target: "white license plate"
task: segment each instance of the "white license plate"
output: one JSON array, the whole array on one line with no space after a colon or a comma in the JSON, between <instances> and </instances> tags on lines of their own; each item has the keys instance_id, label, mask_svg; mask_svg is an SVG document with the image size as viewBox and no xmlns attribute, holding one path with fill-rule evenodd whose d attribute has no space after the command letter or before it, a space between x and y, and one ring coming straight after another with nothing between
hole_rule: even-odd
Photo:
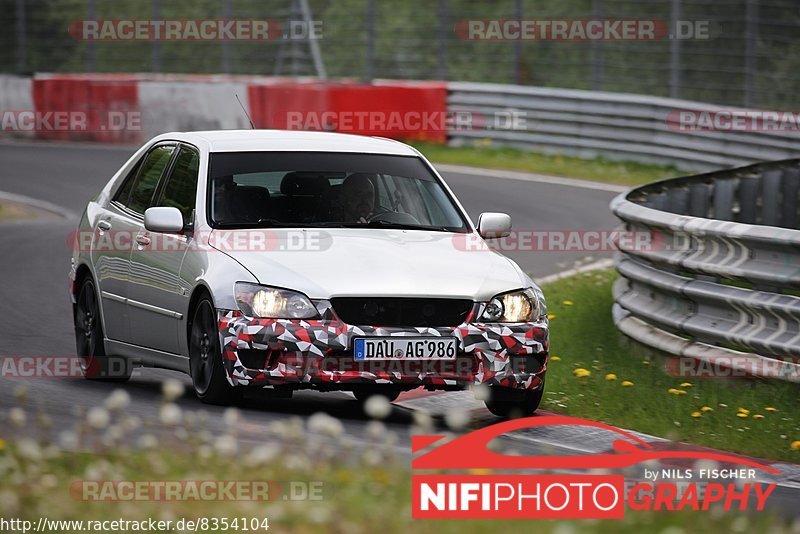
<instances>
[{"instance_id":1,"label":"white license plate","mask_svg":"<svg viewBox=\"0 0 800 534\"><path fill-rule=\"evenodd\" d=\"M434 338L428 337L424 338L416 337L376 337L372 338L355 338L354 343L354 360L362 360L403 359L416 360L428 360L432 359L443 360L455 359L457 350L457 339L452 337Z\"/></svg>"}]
</instances>

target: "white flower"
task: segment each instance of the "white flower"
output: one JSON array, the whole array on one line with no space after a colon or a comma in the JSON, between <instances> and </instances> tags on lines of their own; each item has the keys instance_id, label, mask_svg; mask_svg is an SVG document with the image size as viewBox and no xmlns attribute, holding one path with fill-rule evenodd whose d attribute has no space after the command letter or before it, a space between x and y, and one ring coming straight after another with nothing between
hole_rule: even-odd
<instances>
[{"instance_id":1,"label":"white flower","mask_svg":"<svg viewBox=\"0 0 800 534\"><path fill-rule=\"evenodd\" d=\"M238 448L238 444L236 440L233 436L229 435L223 435L218 438L214 444L214 448L220 455L225 456L234 456L237 452Z\"/></svg>"},{"instance_id":2,"label":"white flower","mask_svg":"<svg viewBox=\"0 0 800 534\"><path fill-rule=\"evenodd\" d=\"M341 422L337 419L323 412L317 412L310 417L308 421L308 428L312 433L316 433L328 436L334 438L338 438L344 432L344 428Z\"/></svg>"},{"instance_id":3,"label":"white flower","mask_svg":"<svg viewBox=\"0 0 800 534\"><path fill-rule=\"evenodd\" d=\"M171 402L182 396L184 392L184 387L183 383L177 380L173 379L168 379L162 383L162 393L164 397L167 402Z\"/></svg>"},{"instance_id":4,"label":"white flower","mask_svg":"<svg viewBox=\"0 0 800 534\"><path fill-rule=\"evenodd\" d=\"M480 401L484 401L489 400L491 393L490 388L486 384L480 383L482 384L473 385L471 388L472 391L476 400Z\"/></svg>"},{"instance_id":5,"label":"white flower","mask_svg":"<svg viewBox=\"0 0 800 534\"><path fill-rule=\"evenodd\" d=\"M260 445L252 449L247 458L248 463L253 466L260 466L265 465L277 458L281 450L279 446L267 442L266 444Z\"/></svg>"},{"instance_id":6,"label":"white flower","mask_svg":"<svg viewBox=\"0 0 800 534\"><path fill-rule=\"evenodd\" d=\"M9 410L9 420L14 426L21 427L25 425L26 421L26 415L23 409L18 407L14 407Z\"/></svg>"},{"instance_id":7,"label":"white flower","mask_svg":"<svg viewBox=\"0 0 800 534\"><path fill-rule=\"evenodd\" d=\"M78 448L79 444L78 436L74 432L68 431L63 431L59 436L58 441L60 446L65 449L74 449Z\"/></svg>"},{"instance_id":8,"label":"white flower","mask_svg":"<svg viewBox=\"0 0 800 534\"><path fill-rule=\"evenodd\" d=\"M110 421L110 417L109 413L105 408L99 407L91 407L87 414L87 421L90 426L96 429L101 429L106 427Z\"/></svg>"},{"instance_id":9,"label":"white flower","mask_svg":"<svg viewBox=\"0 0 800 534\"><path fill-rule=\"evenodd\" d=\"M433 431L433 419L429 413L421 410L413 411L413 418L415 426L419 427L420 433L428 433Z\"/></svg>"},{"instance_id":10,"label":"white flower","mask_svg":"<svg viewBox=\"0 0 800 534\"><path fill-rule=\"evenodd\" d=\"M5 512L14 512L18 510L19 504L19 499L15 493L9 490L4 491L0 492L0 508Z\"/></svg>"},{"instance_id":11,"label":"white flower","mask_svg":"<svg viewBox=\"0 0 800 534\"><path fill-rule=\"evenodd\" d=\"M236 425L240 420L240 413L238 409L233 407L228 407L224 412L223 417L223 421L227 426L231 427Z\"/></svg>"},{"instance_id":12,"label":"white flower","mask_svg":"<svg viewBox=\"0 0 800 534\"><path fill-rule=\"evenodd\" d=\"M177 426L182 421L182 413L180 408L175 403L167 403L162 406L159 413L159 418L162 424L169 426Z\"/></svg>"},{"instance_id":13,"label":"white flower","mask_svg":"<svg viewBox=\"0 0 800 534\"><path fill-rule=\"evenodd\" d=\"M128 407L130 403L130 395L124 389L115 389L106 400L105 403L106 408L111 411L121 411Z\"/></svg>"},{"instance_id":14,"label":"white flower","mask_svg":"<svg viewBox=\"0 0 800 534\"><path fill-rule=\"evenodd\" d=\"M29 438L24 438L18 441L17 448L19 455L22 457L32 461L38 461L42 459L42 453L38 443L34 440Z\"/></svg>"},{"instance_id":15,"label":"white flower","mask_svg":"<svg viewBox=\"0 0 800 534\"><path fill-rule=\"evenodd\" d=\"M143 434L138 440L138 447L145 449L151 449L156 447L158 443L157 438L151 434Z\"/></svg>"},{"instance_id":16,"label":"white flower","mask_svg":"<svg viewBox=\"0 0 800 534\"><path fill-rule=\"evenodd\" d=\"M374 395L369 397L364 404L364 412L370 417L374 419L385 419L391 412L392 408L387 398L381 395Z\"/></svg>"},{"instance_id":17,"label":"white flower","mask_svg":"<svg viewBox=\"0 0 800 534\"><path fill-rule=\"evenodd\" d=\"M125 430L130 432L138 429L141 425L141 419L137 416L126 416L122 421L122 425Z\"/></svg>"},{"instance_id":18,"label":"white flower","mask_svg":"<svg viewBox=\"0 0 800 534\"><path fill-rule=\"evenodd\" d=\"M469 423L471 419L470 415L467 411L458 409L456 410L450 411L445 414L445 421L449 428L453 430L460 430L466 427Z\"/></svg>"},{"instance_id":19,"label":"white flower","mask_svg":"<svg viewBox=\"0 0 800 534\"><path fill-rule=\"evenodd\" d=\"M377 440L381 438L385 435L387 431L386 426L382 422L373 420L368 423L366 427L366 436L371 439Z\"/></svg>"}]
</instances>

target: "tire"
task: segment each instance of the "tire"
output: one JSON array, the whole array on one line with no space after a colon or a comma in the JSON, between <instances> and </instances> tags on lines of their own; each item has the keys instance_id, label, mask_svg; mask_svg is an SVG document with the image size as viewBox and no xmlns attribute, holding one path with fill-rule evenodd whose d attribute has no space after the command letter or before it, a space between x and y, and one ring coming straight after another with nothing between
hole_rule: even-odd
<instances>
[{"instance_id":1,"label":"tire","mask_svg":"<svg viewBox=\"0 0 800 534\"><path fill-rule=\"evenodd\" d=\"M374 389L368 388L366 389L356 389L352 392L356 399L358 401L363 403L372 396L383 396L390 402L396 401L402 391L395 389Z\"/></svg>"},{"instance_id":2,"label":"tire","mask_svg":"<svg viewBox=\"0 0 800 534\"><path fill-rule=\"evenodd\" d=\"M200 299L194 309L191 322L188 328L188 341L190 361L190 374L196 395L203 403L218 405L229 405L238 401L241 397L240 388L232 387L226 377L219 340L216 312L210 298L206 295Z\"/></svg>"},{"instance_id":3,"label":"tire","mask_svg":"<svg viewBox=\"0 0 800 534\"><path fill-rule=\"evenodd\" d=\"M484 402L486 407L493 415L506 418L512 415L523 417L532 415L538 408L541 402L544 391L544 382L540 387L533 391L528 391L522 392L522 398L519 398L519 392L502 388L490 388L490 398Z\"/></svg>"},{"instance_id":4,"label":"tire","mask_svg":"<svg viewBox=\"0 0 800 534\"><path fill-rule=\"evenodd\" d=\"M74 312L74 321L77 355L82 358L82 370L84 378L91 380L124 383L131 378L132 366L127 359L120 357L110 357L106 354L104 344L104 334L95 285L91 277L87 277L81 284Z\"/></svg>"}]
</instances>

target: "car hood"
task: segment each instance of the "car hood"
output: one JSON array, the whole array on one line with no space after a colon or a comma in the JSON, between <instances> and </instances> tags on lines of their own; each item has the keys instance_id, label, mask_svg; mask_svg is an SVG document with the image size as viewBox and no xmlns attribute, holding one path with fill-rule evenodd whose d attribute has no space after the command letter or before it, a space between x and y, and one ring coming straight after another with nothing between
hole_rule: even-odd
<instances>
[{"instance_id":1,"label":"car hood","mask_svg":"<svg viewBox=\"0 0 800 534\"><path fill-rule=\"evenodd\" d=\"M378 229L310 229L231 230L213 230L208 238L210 246L227 254L246 268L263 284L301 291L311 298L324 299L340 296L391 296L468 298L479 301L486 301L496 294L530 285L530 279L509 259L489 249L477 235L414 230ZM252 239L255 234L267 237Z\"/></svg>"}]
</instances>

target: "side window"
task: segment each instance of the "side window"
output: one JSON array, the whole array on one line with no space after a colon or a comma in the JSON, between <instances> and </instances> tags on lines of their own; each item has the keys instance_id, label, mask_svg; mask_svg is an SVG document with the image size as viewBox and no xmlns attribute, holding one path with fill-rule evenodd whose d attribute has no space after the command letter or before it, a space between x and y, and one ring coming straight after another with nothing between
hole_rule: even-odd
<instances>
[{"instance_id":1,"label":"side window","mask_svg":"<svg viewBox=\"0 0 800 534\"><path fill-rule=\"evenodd\" d=\"M123 205L127 205L133 185L142 162L146 158L146 154L139 159L125 178L122 187L117 192L113 200L118 202Z\"/></svg>"},{"instance_id":2,"label":"side window","mask_svg":"<svg viewBox=\"0 0 800 534\"><path fill-rule=\"evenodd\" d=\"M143 214L146 209L150 207L160 178L165 168L169 162L175 146L159 146L150 151L141 166L141 170L138 176L131 192L127 207L135 212Z\"/></svg>"},{"instance_id":3,"label":"side window","mask_svg":"<svg viewBox=\"0 0 800 534\"><path fill-rule=\"evenodd\" d=\"M191 223L191 215L195 205L199 165L199 155L193 150L183 147L180 151L167 181L159 206L174 207L179 209L183 215L184 224Z\"/></svg>"}]
</instances>

